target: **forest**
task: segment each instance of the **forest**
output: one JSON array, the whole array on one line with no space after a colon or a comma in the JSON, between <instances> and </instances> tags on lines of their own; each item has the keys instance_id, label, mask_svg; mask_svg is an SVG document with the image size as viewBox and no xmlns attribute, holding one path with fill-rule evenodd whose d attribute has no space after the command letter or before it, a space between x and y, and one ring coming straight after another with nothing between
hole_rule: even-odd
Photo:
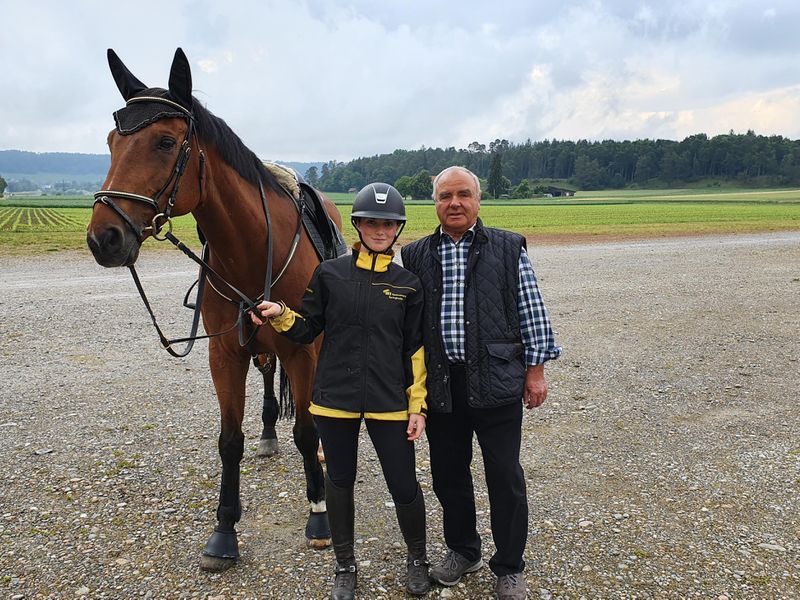
<instances>
[{"instance_id":1,"label":"forest","mask_svg":"<svg viewBox=\"0 0 800 600\"><path fill-rule=\"evenodd\" d=\"M557 180L581 190L678 187L704 181L753 187L778 187L800 185L800 140L792 140L779 135L763 136L750 131L744 134L731 133L710 137L705 134L696 134L682 140L570 141L549 140L519 143L498 139L487 145L475 141L464 149L423 147L417 150L396 150L392 153L359 158L346 162L331 161L322 165L321 170L309 169L306 177L324 191L341 192L359 188L371 181L397 182L403 177L421 182L450 165L463 165L488 182L495 197L505 193L518 197L514 192L520 184L532 193L540 182L550 183ZM425 191L418 185L418 193L409 192L416 197Z\"/></svg>"},{"instance_id":2,"label":"forest","mask_svg":"<svg viewBox=\"0 0 800 600\"><path fill-rule=\"evenodd\" d=\"M393 184L407 197L430 198L430 178L449 165L466 166L484 180L483 190L490 197L527 198L542 194L552 185L580 190L673 188L680 187L733 187L768 188L800 186L800 142L779 135L763 136L751 131L741 134L732 132L711 137L698 133L680 141L657 139L588 141L545 140L517 143L500 138L486 144L475 141L463 149L422 147L416 150L397 149L390 153L357 158L348 162L304 163L286 163L305 175L308 182L326 192L346 192L359 189L368 182L381 181ZM46 181L48 193L66 193L72 189L94 189L100 186L109 163L109 156L63 153L35 153L16 151L0 151L0 175L5 176L8 192L36 190Z\"/></svg>"}]
</instances>

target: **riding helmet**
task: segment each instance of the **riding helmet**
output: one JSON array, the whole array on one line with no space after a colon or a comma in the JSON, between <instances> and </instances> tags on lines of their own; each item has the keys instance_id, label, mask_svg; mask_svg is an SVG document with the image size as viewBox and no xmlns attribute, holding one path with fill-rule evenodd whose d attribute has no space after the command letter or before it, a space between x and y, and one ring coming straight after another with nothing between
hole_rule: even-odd
<instances>
[{"instance_id":1,"label":"riding helmet","mask_svg":"<svg viewBox=\"0 0 800 600\"><path fill-rule=\"evenodd\" d=\"M400 221L406 222L406 216L403 198L399 191L389 184L377 182L369 184L359 191L352 206L351 218L373 218Z\"/></svg>"}]
</instances>

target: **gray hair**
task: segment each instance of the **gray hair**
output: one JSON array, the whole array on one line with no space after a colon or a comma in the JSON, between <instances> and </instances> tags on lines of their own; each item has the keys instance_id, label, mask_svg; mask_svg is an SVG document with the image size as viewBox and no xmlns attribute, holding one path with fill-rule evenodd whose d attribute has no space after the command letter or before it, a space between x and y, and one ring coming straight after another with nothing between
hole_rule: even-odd
<instances>
[{"instance_id":1,"label":"gray hair","mask_svg":"<svg viewBox=\"0 0 800 600\"><path fill-rule=\"evenodd\" d=\"M471 177L473 179L476 189L478 199L481 199L481 187L479 178L472 172L466 168L461 166L452 166L444 169L433 179L433 198L435 202L437 198L437 188L440 178L453 172L460 172Z\"/></svg>"}]
</instances>

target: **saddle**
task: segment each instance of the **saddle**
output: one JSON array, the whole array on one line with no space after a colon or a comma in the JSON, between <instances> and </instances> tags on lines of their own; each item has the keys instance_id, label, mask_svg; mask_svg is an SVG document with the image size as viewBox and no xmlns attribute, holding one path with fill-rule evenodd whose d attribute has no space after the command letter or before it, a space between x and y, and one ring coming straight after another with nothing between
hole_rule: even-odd
<instances>
[{"instance_id":1,"label":"saddle","mask_svg":"<svg viewBox=\"0 0 800 600\"><path fill-rule=\"evenodd\" d=\"M330 218L325 209L323 200L318 191L304 181L302 177L292 168L276 163L264 162L264 166L273 174L280 185L301 207L303 225L320 260L326 260L344 255L347 251L347 246L341 233L336 225Z\"/></svg>"}]
</instances>

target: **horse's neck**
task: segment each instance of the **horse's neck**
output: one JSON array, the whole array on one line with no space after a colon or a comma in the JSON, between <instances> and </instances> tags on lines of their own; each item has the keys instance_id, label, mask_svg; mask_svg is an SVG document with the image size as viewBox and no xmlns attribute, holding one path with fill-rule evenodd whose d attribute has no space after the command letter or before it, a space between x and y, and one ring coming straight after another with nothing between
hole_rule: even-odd
<instances>
[{"instance_id":1,"label":"horse's neck","mask_svg":"<svg viewBox=\"0 0 800 600\"><path fill-rule=\"evenodd\" d=\"M247 282L263 282L266 248L267 248L266 223L259 191L231 169L227 168L209 169L206 178L203 202L192 212L211 249L212 266L233 283L250 287Z\"/></svg>"}]
</instances>

